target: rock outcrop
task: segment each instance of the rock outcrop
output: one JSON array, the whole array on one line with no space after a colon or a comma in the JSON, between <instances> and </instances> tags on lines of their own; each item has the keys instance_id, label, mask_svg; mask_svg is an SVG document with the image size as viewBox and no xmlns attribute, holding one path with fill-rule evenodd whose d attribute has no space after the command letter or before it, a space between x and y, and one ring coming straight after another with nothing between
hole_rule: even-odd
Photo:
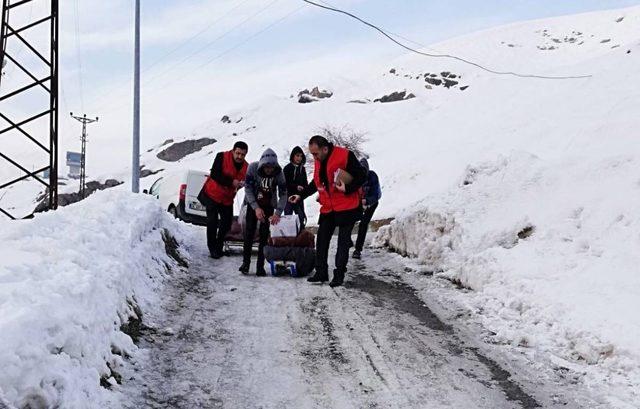
<instances>
[{"instance_id":1,"label":"rock outcrop","mask_svg":"<svg viewBox=\"0 0 640 409\"><path fill-rule=\"evenodd\" d=\"M217 142L217 140L212 138L201 138L194 140L187 140L180 142L174 143L156 155L159 159L170 162L176 162L189 155L199 151L206 146L211 145Z\"/></svg>"}]
</instances>

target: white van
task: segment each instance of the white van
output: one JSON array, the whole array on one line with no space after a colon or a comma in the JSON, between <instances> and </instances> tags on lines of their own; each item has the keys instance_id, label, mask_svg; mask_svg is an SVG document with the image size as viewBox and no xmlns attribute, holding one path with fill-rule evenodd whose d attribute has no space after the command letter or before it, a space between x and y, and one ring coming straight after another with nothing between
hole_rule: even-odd
<instances>
[{"instance_id":1,"label":"white van","mask_svg":"<svg viewBox=\"0 0 640 409\"><path fill-rule=\"evenodd\" d=\"M208 176L208 173L195 170L189 170L170 173L156 180L149 189L147 193L158 198L162 206L175 217L186 222L201 225L206 225L206 209L197 199L198 195L202 188Z\"/></svg>"}]
</instances>

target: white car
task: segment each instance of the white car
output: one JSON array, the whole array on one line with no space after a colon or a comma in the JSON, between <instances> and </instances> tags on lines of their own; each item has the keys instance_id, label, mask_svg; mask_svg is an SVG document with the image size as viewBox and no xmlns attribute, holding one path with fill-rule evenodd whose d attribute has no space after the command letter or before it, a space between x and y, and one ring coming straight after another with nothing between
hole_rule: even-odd
<instances>
[{"instance_id":1,"label":"white car","mask_svg":"<svg viewBox=\"0 0 640 409\"><path fill-rule=\"evenodd\" d=\"M201 225L206 225L206 208L199 202L197 198L208 176L208 173L195 170L187 170L178 172L170 173L156 180L149 189L147 193L158 198L162 206L175 217L186 222Z\"/></svg>"}]
</instances>

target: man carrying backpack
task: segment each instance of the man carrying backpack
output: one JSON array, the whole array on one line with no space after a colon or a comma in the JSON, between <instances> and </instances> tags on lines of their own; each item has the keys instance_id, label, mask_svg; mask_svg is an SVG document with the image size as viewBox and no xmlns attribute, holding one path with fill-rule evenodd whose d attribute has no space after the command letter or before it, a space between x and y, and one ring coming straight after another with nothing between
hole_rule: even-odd
<instances>
[{"instance_id":1,"label":"man carrying backpack","mask_svg":"<svg viewBox=\"0 0 640 409\"><path fill-rule=\"evenodd\" d=\"M359 162L367 171L367 178L362 187L362 202L363 212L359 224L358 234L353 255L353 259L360 259L370 222L381 198L382 194L378 176L375 172L369 169L368 159L364 158Z\"/></svg>"}]
</instances>

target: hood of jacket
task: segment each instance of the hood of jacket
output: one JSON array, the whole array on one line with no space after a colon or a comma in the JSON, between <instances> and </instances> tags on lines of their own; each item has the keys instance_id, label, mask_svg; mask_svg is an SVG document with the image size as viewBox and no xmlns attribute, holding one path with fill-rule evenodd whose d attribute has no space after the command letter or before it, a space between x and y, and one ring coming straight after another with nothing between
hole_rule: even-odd
<instances>
[{"instance_id":1,"label":"hood of jacket","mask_svg":"<svg viewBox=\"0 0 640 409\"><path fill-rule=\"evenodd\" d=\"M269 148L264 151L259 161L258 165L258 169L261 173L265 166L270 165L274 167L275 171L273 175L274 176L281 172L281 168L278 162L277 154L273 150Z\"/></svg>"},{"instance_id":2,"label":"hood of jacket","mask_svg":"<svg viewBox=\"0 0 640 409\"><path fill-rule=\"evenodd\" d=\"M306 164L306 156L303 150L300 146L295 146L291 152L290 157L290 162L293 163L294 157L295 155L299 153L302 154L303 158L301 164L302 165Z\"/></svg>"}]
</instances>

